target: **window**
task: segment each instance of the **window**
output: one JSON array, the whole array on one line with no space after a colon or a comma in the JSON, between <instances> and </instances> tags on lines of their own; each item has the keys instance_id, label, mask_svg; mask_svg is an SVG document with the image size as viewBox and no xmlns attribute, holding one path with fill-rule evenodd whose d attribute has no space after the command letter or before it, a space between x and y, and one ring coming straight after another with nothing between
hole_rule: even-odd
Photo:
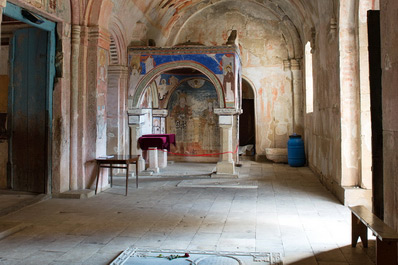
<instances>
[{"instance_id":1,"label":"window","mask_svg":"<svg viewBox=\"0 0 398 265\"><path fill-rule=\"evenodd\" d=\"M312 113L313 111L313 71L312 60L311 45L309 41L305 46L305 74L306 94L306 113Z\"/></svg>"}]
</instances>

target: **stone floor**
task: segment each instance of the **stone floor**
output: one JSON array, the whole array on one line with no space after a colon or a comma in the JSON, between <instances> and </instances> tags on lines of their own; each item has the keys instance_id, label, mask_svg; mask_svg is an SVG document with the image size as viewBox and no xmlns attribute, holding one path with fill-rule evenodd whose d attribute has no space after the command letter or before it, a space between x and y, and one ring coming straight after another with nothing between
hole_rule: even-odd
<instances>
[{"instance_id":1,"label":"stone floor","mask_svg":"<svg viewBox=\"0 0 398 265\"><path fill-rule=\"evenodd\" d=\"M203 173L190 175L186 164L175 163L168 168L167 173L174 167L176 175L140 177L139 189L135 189L135 182L130 180L129 195L124 197L124 178L115 178L113 187L91 198L79 200L73 199L47 199L0 217L0 229L2 224L22 224L24 228L0 239L0 264L108 264L122 251L128 247L192 250L278 252L282 254L284 264L308 265L355 264L361 265L374 264L374 241L370 242L371 248L363 249L359 243L356 249L350 247L350 212L327 191L308 168L293 168L283 164L261 163L250 161L242 161L242 167L237 168L242 182L255 184L258 188L238 188L239 182L233 185L216 187L196 186L177 186L184 180L208 181L208 177ZM0 193L0 201L9 206L15 200L14 195ZM215 165L200 164L196 166L210 175ZM229 179L220 179L220 183Z\"/></svg>"}]
</instances>

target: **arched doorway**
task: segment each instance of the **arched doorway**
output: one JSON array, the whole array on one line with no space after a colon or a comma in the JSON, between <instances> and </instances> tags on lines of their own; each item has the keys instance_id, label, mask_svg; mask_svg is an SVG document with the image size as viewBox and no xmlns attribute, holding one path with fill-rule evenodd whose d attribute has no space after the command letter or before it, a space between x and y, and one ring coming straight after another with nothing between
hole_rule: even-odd
<instances>
[{"instance_id":1,"label":"arched doorway","mask_svg":"<svg viewBox=\"0 0 398 265\"><path fill-rule=\"evenodd\" d=\"M139 109L146 110L145 121L142 125L142 130L143 134L151 133L153 134L164 133L176 135L176 145L171 147L170 159L175 161L194 162L217 162L220 151L220 132L218 122L218 115L216 115L214 110L220 105L218 95L215 86L207 76L202 72L192 68L187 67L185 68L171 69L158 74L145 89L139 101ZM217 155L211 156L212 152Z\"/></svg>"},{"instance_id":2,"label":"arched doorway","mask_svg":"<svg viewBox=\"0 0 398 265\"><path fill-rule=\"evenodd\" d=\"M241 151L240 154L244 156L254 156L255 152L255 144L256 140L255 129L255 96L253 88L250 83L246 80L242 78L242 108L243 112L240 116L239 121L239 143Z\"/></svg>"}]
</instances>

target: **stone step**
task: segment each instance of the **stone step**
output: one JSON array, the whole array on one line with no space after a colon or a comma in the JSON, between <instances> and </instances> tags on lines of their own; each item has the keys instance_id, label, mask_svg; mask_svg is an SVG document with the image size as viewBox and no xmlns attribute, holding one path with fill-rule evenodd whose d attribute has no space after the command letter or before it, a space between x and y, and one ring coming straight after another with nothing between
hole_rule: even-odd
<instances>
[{"instance_id":1,"label":"stone step","mask_svg":"<svg viewBox=\"0 0 398 265\"><path fill-rule=\"evenodd\" d=\"M9 222L3 222L5 223L0 223L0 240L5 238L24 229L30 225L25 223Z\"/></svg>"}]
</instances>

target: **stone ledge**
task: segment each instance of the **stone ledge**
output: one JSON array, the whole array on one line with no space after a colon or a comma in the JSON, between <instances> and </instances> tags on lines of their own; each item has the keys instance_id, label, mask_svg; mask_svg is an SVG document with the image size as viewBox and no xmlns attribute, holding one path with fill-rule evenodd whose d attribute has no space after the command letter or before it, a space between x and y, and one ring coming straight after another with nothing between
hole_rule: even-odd
<instances>
[{"instance_id":1,"label":"stone ledge","mask_svg":"<svg viewBox=\"0 0 398 265\"><path fill-rule=\"evenodd\" d=\"M1 217L20 210L26 207L40 202L51 198L52 196L53 195L44 194L40 194L38 195L33 197L19 202L8 207L1 209L0 210L0 217ZM21 192L17 192L13 193L13 191L10 191L9 194L29 194L31 193ZM6 191L2 191L2 193L7 193Z\"/></svg>"},{"instance_id":2,"label":"stone ledge","mask_svg":"<svg viewBox=\"0 0 398 265\"><path fill-rule=\"evenodd\" d=\"M31 226L30 224L22 223L7 222L5 223L0 223L0 240L5 238L24 229L29 226Z\"/></svg>"},{"instance_id":3,"label":"stone ledge","mask_svg":"<svg viewBox=\"0 0 398 265\"><path fill-rule=\"evenodd\" d=\"M315 167L310 163L309 167L314 173L318 178L324 187L328 189L340 202L346 206L350 206L361 205L365 206L367 209L372 210L372 198L373 194L371 189L364 189L357 186L342 186L334 180L327 178L317 171Z\"/></svg>"},{"instance_id":4,"label":"stone ledge","mask_svg":"<svg viewBox=\"0 0 398 265\"><path fill-rule=\"evenodd\" d=\"M340 187L339 185L338 196L339 200L341 200L344 204L346 206L362 205L364 206L371 211L372 211L372 190L365 189L358 187Z\"/></svg>"},{"instance_id":5,"label":"stone ledge","mask_svg":"<svg viewBox=\"0 0 398 265\"><path fill-rule=\"evenodd\" d=\"M95 195L95 190L85 189L83 190L78 190L68 191L58 194L53 195L54 198L74 199L84 199L89 198ZM109 185L106 186L101 188L98 192L104 191L110 187Z\"/></svg>"},{"instance_id":6,"label":"stone ledge","mask_svg":"<svg viewBox=\"0 0 398 265\"><path fill-rule=\"evenodd\" d=\"M211 176L211 178L238 178L239 176L239 174L226 174L212 173Z\"/></svg>"}]
</instances>

